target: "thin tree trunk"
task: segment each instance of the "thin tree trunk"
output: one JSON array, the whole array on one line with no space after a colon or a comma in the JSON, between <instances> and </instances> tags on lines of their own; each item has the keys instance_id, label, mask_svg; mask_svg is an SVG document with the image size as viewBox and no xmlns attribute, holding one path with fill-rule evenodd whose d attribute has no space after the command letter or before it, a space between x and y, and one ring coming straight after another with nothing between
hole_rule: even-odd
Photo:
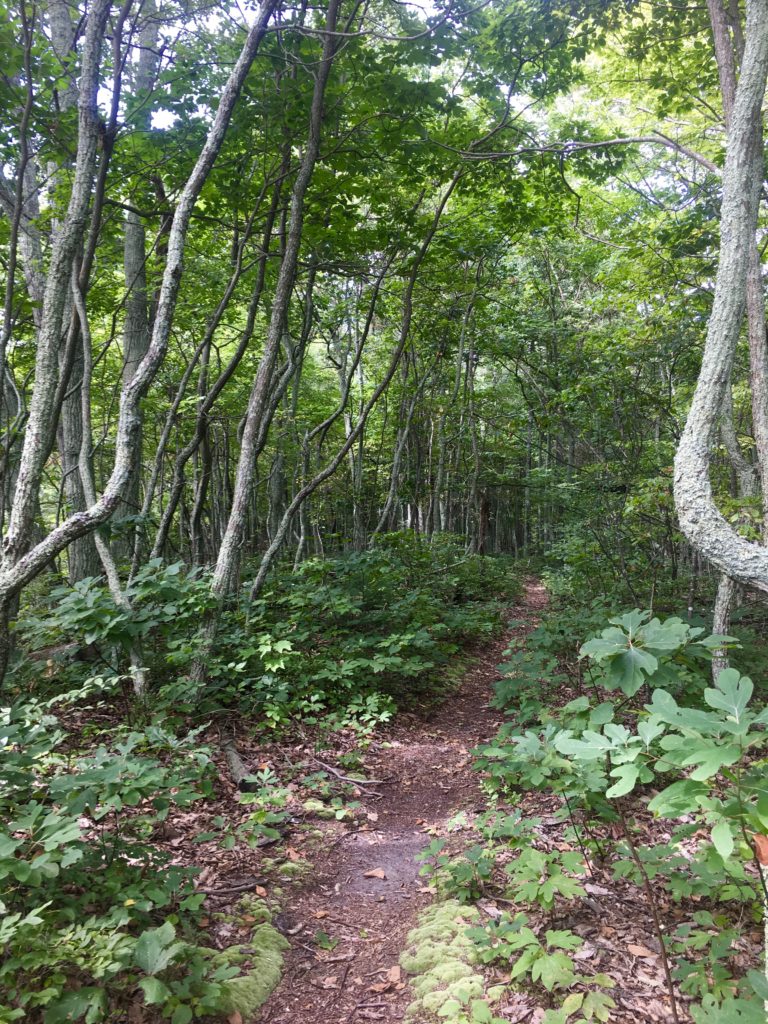
<instances>
[{"instance_id":1,"label":"thin tree trunk","mask_svg":"<svg viewBox=\"0 0 768 1024\"><path fill-rule=\"evenodd\" d=\"M212 593L220 599L231 593L238 575L239 561L257 452L257 442L267 404L280 343L285 327L291 295L293 291L303 229L304 201L319 153L325 92L337 46L335 32L340 0L329 0L322 57L315 74L308 141L291 195L290 217L283 258L281 262L264 350L250 394L236 476L232 506L211 582ZM211 630L215 633L215 625L211 622Z\"/></svg>"},{"instance_id":2,"label":"thin tree trunk","mask_svg":"<svg viewBox=\"0 0 768 1024\"><path fill-rule=\"evenodd\" d=\"M53 410L56 397L56 350L65 304L63 273L72 271L78 242L82 238L93 176L98 128L96 105L100 51L108 8L107 0L97 0L87 21L81 82L80 136L72 194L65 225L53 249L45 297L36 369L42 376L36 377L30 419L34 429L28 430L22 454L22 462L0 569L0 622L7 620L11 600L35 577L54 556L75 539L93 531L115 512L137 457L137 435L140 422L138 406L165 357L182 274L185 243L192 210L224 140L230 117L246 76L254 60L274 8L275 0L265 0L221 95L219 104L202 150L181 193L169 235L166 260L151 343L132 380L121 391L113 470L101 497L85 511L71 515L30 550L24 551L38 497L51 426L44 420ZM9 648L7 630L0 629L0 682L4 678Z\"/></svg>"}]
</instances>

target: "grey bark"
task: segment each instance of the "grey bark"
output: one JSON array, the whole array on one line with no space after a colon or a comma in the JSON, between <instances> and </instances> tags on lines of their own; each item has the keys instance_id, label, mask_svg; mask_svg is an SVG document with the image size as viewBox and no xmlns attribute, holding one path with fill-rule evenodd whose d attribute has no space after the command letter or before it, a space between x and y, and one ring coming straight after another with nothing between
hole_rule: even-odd
<instances>
[{"instance_id":1,"label":"grey bark","mask_svg":"<svg viewBox=\"0 0 768 1024\"><path fill-rule=\"evenodd\" d=\"M715 505L709 474L711 452L725 391L729 385L734 353L744 313L750 255L755 244L759 194L762 183L762 156L759 127L768 71L768 0L749 0L743 61L736 90L723 179L720 256L712 308L697 387L675 459L674 495L681 528L686 537L710 562L736 580L768 592L768 549L739 535L726 521Z\"/></svg>"},{"instance_id":2,"label":"grey bark","mask_svg":"<svg viewBox=\"0 0 768 1024\"><path fill-rule=\"evenodd\" d=\"M212 593L221 598L230 593L236 582L257 453L257 441L266 407L294 284L303 228L304 201L319 153L325 91L337 45L335 33L340 0L329 0L322 57L315 74L308 140L291 194L290 219L285 242L285 249L279 271L264 349L249 398L236 474L232 505L211 582Z\"/></svg>"},{"instance_id":3,"label":"grey bark","mask_svg":"<svg viewBox=\"0 0 768 1024\"><path fill-rule=\"evenodd\" d=\"M57 419L56 438L61 460L62 488L69 512L78 512L87 508L87 499L78 466L83 437L81 386L84 366L81 339L77 332L68 340L68 332L63 332L58 347L58 379L67 386ZM52 45L64 72L66 84L59 92L59 104L63 112L73 108L77 101L77 89L69 68L76 61L75 32L69 5L61 0L52 0L48 5L48 16ZM67 552L68 576L70 583L100 575L100 562L93 537L86 535L73 541ZM49 177L53 183L61 176L62 167L49 165ZM62 323L72 322L71 300L68 295ZM62 227L54 221L53 238Z\"/></svg>"},{"instance_id":4,"label":"grey bark","mask_svg":"<svg viewBox=\"0 0 768 1024\"><path fill-rule=\"evenodd\" d=\"M125 217L124 236L124 272L126 291L122 380L125 385L130 381L149 347L150 329L146 267L146 234L142 218L134 211L128 210ZM133 117L133 131L142 134L151 131L151 106L147 100L156 75L159 57L157 50L159 24L155 14L154 2L150 1L142 10L144 20L139 37L140 50L136 68L135 87L139 105ZM140 485L141 481L141 457L136 463L117 513L117 517L136 515L141 511ZM127 538L118 545L118 551L128 557L131 549L131 539ZM138 451L142 451L142 428L140 424L138 434Z\"/></svg>"},{"instance_id":5,"label":"grey bark","mask_svg":"<svg viewBox=\"0 0 768 1024\"><path fill-rule=\"evenodd\" d=\"M64 220L54 239L44 293L37 343L34 385L8 526L3 542L3 576L12 571L30 543L42 476L55 432L55 408L58 379L58 351L69 294L71 270L85 231L94 176L100 124L97 105L97 96L101 50L110 0L94 0L88 16L83 50L78 98L78 142L72 191Z\"/></svg>"},{"instance_id":6,"label":"grey bark","mask_svg":"<svg viewBox=\"0 0 768 1024\"><path fill-rule=\"evenodd\" d=\"M43 319L41 335L46 342L44 352L38 352L39 385L36 377L34 430L28 432L23 452L23 476L20 471L0 575L0 616L7 621L8 602L60 551L78 537L91 532L113 514L122 496L137 456L136 443L140 423L139 404L155 376L165 356L182 273L185 244L192 210L222 145L234 106L257 52L275 5L275 0L265 0L227 82L201 152L180 196L169 235L167 254L150 347L130 382L121 391L113 469L105 488L96 502L83 512L74 513L25 554L20 552L36 500L44 463L38 450L46 444L45 412L52 408L56 390L55 355L65 296L60 294L63 269L72 267L77 241L82 235L95 156L94 117L100 45L108 6L106 0L99 0L91 12L86 30L81 87L81 133L72 198L63 230L54 248L46 290L46 306L50 309L52 324ZM7 633L0 644L0 679L7 664Z\"/></svg>"}]
</instances>

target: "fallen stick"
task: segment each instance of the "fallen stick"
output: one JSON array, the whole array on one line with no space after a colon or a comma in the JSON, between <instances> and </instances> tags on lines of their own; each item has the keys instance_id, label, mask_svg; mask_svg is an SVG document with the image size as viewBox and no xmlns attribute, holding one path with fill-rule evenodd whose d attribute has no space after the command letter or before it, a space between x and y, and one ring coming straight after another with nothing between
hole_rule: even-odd
<instances>
[{"instance_id":1,"label":"fallen stick","mask_svg":"<svg viewBox=\"0 0 768 1024\"><path fill-rule=\"evenodd\" d=\"M349 777L340 772L339 770L315 757L314 755L309 755L315 762L341 780L357 786L362 786L382 784L391 784L389 780L372 779L362 780Z\"/></svg>"},{"instance_id":2,"label":"fallen stick","mask_svg":"<svg viewBox=\"0 0 768 1024\"><path fill-rule=\"evenodd\" d=\"M195 889L195 893L213 896L220 895L234 894L240 892L247 892L266 885L266 880L254 880L253 882L237 885L213 889Z\"/></svg>"}]
</instances>

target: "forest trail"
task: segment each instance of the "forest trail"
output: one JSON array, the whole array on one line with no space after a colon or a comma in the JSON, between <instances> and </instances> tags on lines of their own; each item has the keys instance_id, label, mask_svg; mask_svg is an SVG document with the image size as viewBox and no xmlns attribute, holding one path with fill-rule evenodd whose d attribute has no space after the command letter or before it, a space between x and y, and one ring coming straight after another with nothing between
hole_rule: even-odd
<instances>
[{"instance_id":1,"label":"forest trail","mask_svg":"<svg viewBox=\"0 0 768 1024\"><path fill-rule=\"evenodd\" d=\"M476 773L472 771L470 753L474 746L493 737L503 717L488 705L499 664L512 636L526 635L535 625L548 598L543 585L530 579L519 602L508 610L506 621L517 625L469 649L470 664L458 688L427 720L399 715L390 730L365 755L370 776L385 781L375 794L363 794L370 828L328 835L326 847L318 849L310 882L293 896L278 922L291 940L283 980L261 1011L260 1024L353 1024L365 1021L400 1022L411 999L406 976L400 976L398 963L407 934L432 898L415 858L435 835L444 835L458 815L484 809ZM326 951L311 940L320 930L337 942Z\"/></svg>"}]
</instances>

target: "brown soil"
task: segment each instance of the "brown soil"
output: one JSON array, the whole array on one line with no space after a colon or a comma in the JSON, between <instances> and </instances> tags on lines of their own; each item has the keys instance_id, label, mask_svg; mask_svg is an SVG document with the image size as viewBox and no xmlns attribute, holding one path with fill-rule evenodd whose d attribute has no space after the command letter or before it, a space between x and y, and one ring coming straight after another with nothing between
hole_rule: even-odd
<instances>
[{"instance_id":1,"label":"brown soil","mask_svg":"<svg viewBox=\"0 0 768 1024\"><path fill-rule=\"evenodd\" d=\"M349 831L328 824L313 860L313 872L307 884L294 894L277 923L291 940L283 981L261 1012L261 1024L349 1024L371 1020L401 1021L410 998L406 979L400 977L398 962L407 933L431 898L431 890L420 875L416 855L429 844L432 836L466 828L459 814L483 809L477 776L471 769L470 752L475 745L493 737L502 717L488 705L499 664L513 634L527 634L547 600L543 586L529 581L521 605L510 609L510 618L526 623L469 650L471 663L459 687L428 719L402 714L384 738L366 754L366 767L378 781L362 795L368 825ZM316 941L321 931L329 940Z\"/></svg>"}]
</instances>

